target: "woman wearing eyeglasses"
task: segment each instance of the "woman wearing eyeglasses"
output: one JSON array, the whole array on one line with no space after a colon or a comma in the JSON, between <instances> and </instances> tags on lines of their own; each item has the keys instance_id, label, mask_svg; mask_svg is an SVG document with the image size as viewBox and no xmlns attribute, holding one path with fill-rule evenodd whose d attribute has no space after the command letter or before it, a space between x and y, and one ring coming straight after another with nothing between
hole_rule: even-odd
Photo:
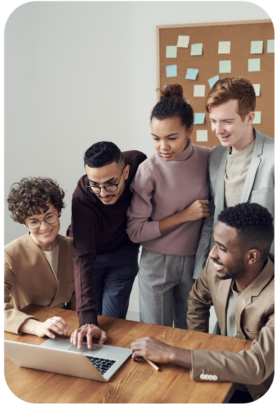
<instances>
[{"instance_id":1,"label":"woman wearing eyeglasses","mask_svg":"<svg viewBox=\"0 0 276 405\"><path fill-rule=\"evenodd\" d=\"M130 187L133 192L133 197L127 213L128 219L127 233L133 242L140 242L143 247L139 268L139 295L140 321L148 323L170 326L187 329L186 317L187 313L187 299L193 284L194 259L197 247L203 218L209 216L209 210L208 161L211 149L201 146L193 145L191 140L194 116L192 107L184 100L182 86L178 84L166 86L162 92L161 101L156 104L151 113L151 134L156 153L144 161L139 167Z\"/></svg>"},{"instance_id":2,"label":"woman wearing eyeglasses","mask_svg":"<svg viewBox=\"0 0 276 405\"><path fill-rule=\"evenodd\" d=\"M4 323L5 331L15 333L24 333L33 334L41 337L45 335L51 338L55 337L54 332L58 334L67 334L68 324L60 317L52 317L41 323L34 317L25 314L20 310L30 304L75 309L75 296L73 258L74 252L72 239L59 234L61 212L64 207L64 192L54 180L47 178L24 178L18 183L13 184L10 190L8 198L8 208L14 221L24 225L28 228L28 233L6 245L4 251Z\"/></svg>"}]
</instances>

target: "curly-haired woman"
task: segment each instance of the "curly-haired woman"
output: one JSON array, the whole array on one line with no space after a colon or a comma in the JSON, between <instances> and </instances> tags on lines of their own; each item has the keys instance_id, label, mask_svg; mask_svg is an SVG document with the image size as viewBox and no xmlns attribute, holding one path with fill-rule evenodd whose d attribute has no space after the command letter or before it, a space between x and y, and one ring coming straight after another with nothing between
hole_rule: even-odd
<instances>
[{"instance_id":1,"label":"curly-haired woman","mask_svg":"<svg viewBox=\"0 0 276 405\"><path fill-rule=\"evenodd\" d=\"M51 330L59 334L67 334L68 324L60 317L52 317L43 322L39 322L36 318L25 314L20 310L30 304L34 304L61 308L68 307L75 310L75 296L73 258L74 257L73 239L59 235L61 210L64 206L64 192L54 180L47 178L37 178L24 178L18 183L12 185L8 198L8 207L13 220L26 226L29 231L26 235L18 238L5 246L4 255L5 272L4 277L4 329L9 332L34 334L41 337L46 335L52 338L56 337Z\"/></svg>"}]
</instances>

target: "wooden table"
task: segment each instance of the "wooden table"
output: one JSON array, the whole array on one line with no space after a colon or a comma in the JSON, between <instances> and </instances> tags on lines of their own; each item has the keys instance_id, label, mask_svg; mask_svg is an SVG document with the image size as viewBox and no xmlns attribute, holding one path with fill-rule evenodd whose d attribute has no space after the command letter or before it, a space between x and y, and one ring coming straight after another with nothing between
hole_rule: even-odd
<instances>
[{"instance_id":1,"label":"wooden table","mask_svg":"<svg viewBox=\"0 0 276 405\"><path fill-rule=\"evenodd\" d=\"M5 356L5 374L7 385L16 396L25 401L33 403L219 403L226 402L232 394L234 387L233 383L213 382L196 382L191 380L190 371L179 366L168 364L161 364L159 372L155 371L143 358L140 362L127 361L115 374L109 382L104 383L20 367L16 365ZM131 342L141 337L152 336L168 344L189 349L198 349L238 351L250 348L251 342L239 339L148 324L131 321L99 316L99 326L107 332L108 338L107 344L115 346L130 348ZM28 314L34 314L41 322L52 316L60 316L64 318L70 327L69 334L78 326L77 312L55 308L30 305L22 311ZM46 339L30 335L17 335L5 332L5 339L15 341L39 345Z\"/></svg>"}]
</instances>

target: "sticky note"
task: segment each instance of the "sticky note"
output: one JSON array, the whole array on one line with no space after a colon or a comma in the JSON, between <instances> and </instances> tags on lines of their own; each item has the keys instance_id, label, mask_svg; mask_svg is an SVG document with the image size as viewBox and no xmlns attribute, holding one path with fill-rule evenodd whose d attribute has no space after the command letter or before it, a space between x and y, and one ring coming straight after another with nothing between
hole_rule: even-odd
<instances>
[{"instance_id":1,"label":"sticky note","mask_svg":"<svg viewBox=\"0 0 276 405\"><path fill-rule=\"evenodd\" d=\"M166 58L176 58L177 56L177 46L166 46Z\"/></svg>"},{"instance_id":2,"label":"sticky note","mask_svg":"<svg viewBox=\"0 0 276 405\"><path fill-rule=\"evenodd\" d=\"M267 40L267 53L274 53L274 39L270 40Z\"/></svg>"},{"instance_id":3,"label":"sticky note","mask_svg":"<svg viewBox=\"0 0 276 405\"><path fill-rule=\"evenodd\" d=\"M178 38L177 47L188 48L189 44L189 41L190 37L188 36L183 36L179 35Z\"/></svg>"},{"instance_id":4,"label":"sticky note","mask_svg":"<svg viewBox=\"0 0 276 405\"><path fill-rule=\"evenodd\" d=\"M169 65L167 66L166 67L166 77L177 77L177 65Z\"/></svg>"},{"instance_id":5,"label":"sticky note","mask_svg":"<svg viewBox=\"0 0 276 405\"><path fill-rule=\"evenodd\" d=\"M255 92L256 96L260 96L260 84L253 84L253 85Z\"/></svg>"},{"instance_id":6,"label":"sticky note","mask_svg":"<svg viewBox=\"0 0 276 405\"><path fill-rule=\"evenodd\" d=\"M207 142L208 140L208 130L197 130L196 133L196 141L199 142Z\"/></svg>"},{"instance_id":7,"label":"sticky note","mask_svg":"<svg viewBox=\"0 0 276 405\"><path fill-rule=\"evenodd\" d=\"M194 92L193 96L196 97L205 97L205 85L194 85Z\"/></svg>"},{"instance_id":8,"label":"sticky note","mask_svg":"<svg viewBox=\"0 0 276 405\"><path fill-rule=\"evenodd\" d=\"M219 73L231 73L231 60L226 60L228 61L219 61Z\"/></svg>"},{"instance_id":9,"label":"sticky note","mask_svg":"<svg viewBox=\"0 0 276 405\"><path fill-rule=\"evenodd\" d=\"M205 113L194 113L194 124L204 124L205 117Z\"/></svg>"},{"instance_id":10,"label":"sticky note","mask_svg":"<svg viewBox=\"0 0 276 405\"><path fill-rule=\"evenodd\" d=\"M211 88L212 88L214 84L215 84L218 79L219 81L219 76L217 75L209 79L208 80L210 87Z\"/></svg>"},{"instance_id":11,"label":"sticky note","mask_svg":"<svg viewBox=\"0 0 276 405\"><path fill-rule=\"evenodd\" d=\"M255 111L255 115L254 119L252 123L255 124L261 124L261 111Z\"/></svg>"},{"instance_id":12,"label":"sticky note","mask_svg":"<svg viewBox=\"0 0 276 405\"><path fill-rule=\"evenodd\" d=\"M199 71L198 69L188 68L187 71L185 78L185 79L194 80L195 80L197 76Z\"/></svg>"},{"instance_id":13,"label":"sticky note","mask_svg":"<svg viewBox=\"0 0 276 405\"><path fill-rule=\"evenodd\" d=\"M263 52L263 41L251 41L251 49L250 53L253 54L262 54Z\"/></svg>"},{"instance_id":14,"label":"sticky note","mask_svg":"<svg viewBox=\"0 0 276 405\"><path fill-rule=\"evenodd\" d=\"M220 41L219 43L218 50L218 54L230 54L230 50L231 42L229 41Z\"/></svg>"},{"instance_id":15,"label":"sticky note","mask_svg":"<svg viewBox=\"0 0 276 405\"><path fill-rule=\"evenodd\" d=\"M261 60L259 58L257 59L248 59L248 70L249 72L260 71L261 69L260 64Z\"/></svg>"},{"instance_id":16,"label":"sticky note","mask_svg":"<svg viewBox=\"0 0 276 405\"><path fill-rule=\"evenodd\" d=\"M190 55L194 55L192 56L198 55L202 55L203 45L202 43L198 43L196 44L192 44L191 47L191 51Z\"/></svg>"}]
</instances>

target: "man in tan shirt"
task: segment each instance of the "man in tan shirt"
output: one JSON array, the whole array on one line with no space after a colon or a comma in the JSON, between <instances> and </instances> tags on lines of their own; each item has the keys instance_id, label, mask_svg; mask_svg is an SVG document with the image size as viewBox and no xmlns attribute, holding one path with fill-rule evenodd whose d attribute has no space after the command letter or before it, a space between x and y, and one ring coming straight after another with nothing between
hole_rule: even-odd
<instances>
[{"instance_id":1,"label":"man in tan shirt","mask_svg":"<svg viewBox=\"0 0 276 405\"><path fill-rule=\"evenodd\" d=\"M267 209L255 203L244 203L225 209L219 216L214 231L215 245L209 254L209 258L204 269L194 285L188 299L188 310L187 321L189 330L208 332L210 306L214 305L222 335L231 336L252 341L251 349L238 352L199 350L189 350L172 347L152 338L142 338L132 343L133 359L140 356L162 363L172 362L191 369L191 378L196 381L230 381L239 384L230 402L248 402L258 399L266 393L273 381L274 363L274 257L269 251L274 234L272 217Z\"/></svg>"}]
</instances>

